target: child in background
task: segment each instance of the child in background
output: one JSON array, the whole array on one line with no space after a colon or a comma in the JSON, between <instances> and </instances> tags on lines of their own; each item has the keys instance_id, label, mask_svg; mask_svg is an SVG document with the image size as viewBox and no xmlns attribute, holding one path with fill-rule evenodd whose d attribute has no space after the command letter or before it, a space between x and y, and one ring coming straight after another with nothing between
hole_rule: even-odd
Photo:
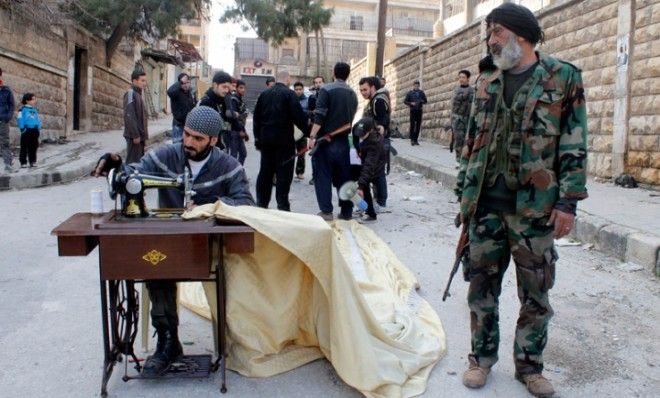
<instances>
[{"instance_id":1,"label":"child in background","mask_svg":"<svg viewBox=\"0 0 660 398\"><path fill-rule=\"evenodd\" d=\"M22 168L26 168L29 159L29 167L35 167L37 159L36 154L39 143L39 139L41 123L37 109L34 107L36 103L36 96L32 93L27 93L23 96L22 101L23 106L19 110L17 118L18 126L21 132L20 145L20 151L19 160Z\"/></svg>"},{"instance_id":2,"label":"child in background","mask_svg":"<svg viewBox=\"0 0 660 398\"><path fill-rule=\"evenodd\" d=\"M353 136L359 140L358 149L362 164L358 181L358 194L366 201L368 206L366 212L359 222L371 222L376 221L377 217L374 207L370 186L384 171L385 166L387 159L387 154L384 149L382 136L376 132L373 118L362 118L356 124L353 129Z\"/></svg>"}]
</instances>

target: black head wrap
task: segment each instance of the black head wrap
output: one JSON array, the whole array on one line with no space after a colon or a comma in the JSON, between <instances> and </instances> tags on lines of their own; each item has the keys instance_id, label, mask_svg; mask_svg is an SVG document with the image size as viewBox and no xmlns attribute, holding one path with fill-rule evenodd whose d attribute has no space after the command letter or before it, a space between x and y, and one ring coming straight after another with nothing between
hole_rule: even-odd
<instances>
[{"instance_id":1,"label":"black head wrap","mask_svg":"<svg viewBox=\"0 0 660 398\"><path fill-rule=\"evenodd\" d=\"M531 43L536 44L544 41L544 34L535 16L528 8L512 3L504 3L491 11L486 18L486 22L489 27L496 23L501 25L515 33L518 36L522 37Z\"/></svg>"}]
</instances>

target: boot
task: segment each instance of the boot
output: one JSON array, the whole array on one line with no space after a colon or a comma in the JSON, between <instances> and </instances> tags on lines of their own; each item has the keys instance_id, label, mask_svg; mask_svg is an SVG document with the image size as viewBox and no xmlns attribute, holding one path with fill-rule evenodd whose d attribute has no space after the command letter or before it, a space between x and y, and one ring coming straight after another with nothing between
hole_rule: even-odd
<instances>
[{"instance_id":1,"label":"boot","mask_svg":"<svg viewBox=\"0 0 660 398\"><path fill-rule=\"evenodd\" d=\"M470 357L469 360L469 368L464 372L463 377L463 383L466 387L475 389L483 387L487 381L487 377L490 372L490 368L480 367L474 358Z\"/></svg>"},{"instance_id":2,"label":"boot","mask_svg":"<svg viewBox=\"0 0 660 398\"><path fill-rule=\"evenodd\" d=\"M523 374L522 375L516 372L515 377L518 380L522 383L526 385L527 389L530 393L536 397L543 398L548 398L554 396L554 390L552 385L549 380L544 377L541 373Z\"/></svg>"},{"instance_id":3,"label":"boot","mask_svg":"<svg viewBox=\"0 0 660 398\"><path fill-rule=\"evenodd\" d=\"M156 377L165 373L169 367L171 363L175 361L179 356L183 354L181 343L179 342L176 329L172 330L168 329L157 329L157 333L158 339L155 353L145 362L144 367L141 374L146 377Z\"/></svg>"}]
</instances>

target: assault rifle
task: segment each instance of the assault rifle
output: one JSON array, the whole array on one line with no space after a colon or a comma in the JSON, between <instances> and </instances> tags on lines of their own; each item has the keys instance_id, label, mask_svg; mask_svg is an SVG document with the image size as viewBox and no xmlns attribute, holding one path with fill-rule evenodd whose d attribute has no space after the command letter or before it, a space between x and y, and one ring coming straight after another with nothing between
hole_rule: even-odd
<instances>
[{"instance_id":1,"label":"assault rifle","mask_svg":"<svg viewBox=\"0 0 660 398\"><path fill-rule=\"evenodd\" d=\"M317 139L314 146L311 150L306 146L296 152L296 154L284 161L282 165L286 164L292 161L299 156L301 156L308 152L310 156L314 155L321 145L328 143L332 140L332 138L342 133L351 128L351 124L347 123L325 135Z\"/></svg>"},{"instance_id":2,"label":"assault rifle","mask_svg":"<svg viewBox=\"0 0 660 398\"><path fill-rule=\"evenodd\" d=\"M463 225L459 239L456 249L456 255L454 263L450 273L449 278L442 299L443 302L450 296L449 289L453 279L458 270L458 268L462 261L469 261L469 248L468 229L467 222L463 222ZM460 214L455 222L457 227L460 226ZM467 280L467 276L468 275L464 274L465 279Z\"/></svg>"}]
</instances>

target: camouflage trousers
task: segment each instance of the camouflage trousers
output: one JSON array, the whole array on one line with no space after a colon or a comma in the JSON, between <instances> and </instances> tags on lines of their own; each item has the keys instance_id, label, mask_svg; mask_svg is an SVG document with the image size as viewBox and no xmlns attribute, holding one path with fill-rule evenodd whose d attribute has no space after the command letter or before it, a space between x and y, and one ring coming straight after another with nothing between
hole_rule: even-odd
<instances>
[{"instance_id":1,"label":"camouflage trousers","mask_svg":"<svg viewBox=\"0 0 660 398\"><path fill-rule=\"evenodd\" d=\"M543 351L547 341L547 330L549 321L553 314L548 297L548 290L554 285L555 267L557 255L553 245L553 226L546 226L547 217L534 219L511 214L506 214L479 207L469 225L470 254L469 271L470 284L468 294L471 323L471 355L481 367L491 367L498 361L499 329L499 314L498 307L503 277L512 256L515 263L518 294L521 305L516 328L513 354L516 370L519 374L540 373L543 368Z\"/></svg>"},{"instance_id":2,"label":"camouflage trousers","mask_svg":"<svg viewBox=\"0 0 660 398\"><path fill-rule=\"evenodd\" d=\"M6 166L11 166L13 162L13 156L12 149L10 145L9 132L9 124L3 121L0 121L0 153Z\"/></svg>"}]
</instances>

